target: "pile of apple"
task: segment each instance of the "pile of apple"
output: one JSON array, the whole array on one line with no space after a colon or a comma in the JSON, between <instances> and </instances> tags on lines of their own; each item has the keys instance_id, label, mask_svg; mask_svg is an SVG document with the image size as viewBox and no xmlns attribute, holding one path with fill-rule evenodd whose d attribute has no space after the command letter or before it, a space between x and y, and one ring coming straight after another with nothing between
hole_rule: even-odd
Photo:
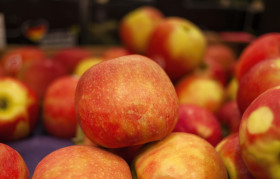
<instances>
[{"instance_id":1,"label":"pile of apple","mask_svg":"<svg viewBox=\"0 0 280 179\"><path fill-rule=\"evenodd\" d=\"M33 179L52 178L148 178L208 178L219 179L234 178L238 179L253 178L280 178L280 164L279 160L280 148L280 103L278 99L280 95L280 33L270 33L258 37L245 48L238 58L232 48L223 43L209 44L202 30L189 20L178 17L165 17L159 10L152 7L141 7L127 14L120 23L120 36L123 46L110 48L98 56L88 49L81 47L59 49L52 55L46 55L45 51L37 47L20 47L7 52L1 56L0 67L0 143L0 178L29 178L30 174L24 160L17 151L4 143L30 137L39 120L42 120L45 131L50 135L60 138L75 139L82 137L82 143L59 149L44 157L38 164L32 176Z\"/></svg>"}]
</instances>

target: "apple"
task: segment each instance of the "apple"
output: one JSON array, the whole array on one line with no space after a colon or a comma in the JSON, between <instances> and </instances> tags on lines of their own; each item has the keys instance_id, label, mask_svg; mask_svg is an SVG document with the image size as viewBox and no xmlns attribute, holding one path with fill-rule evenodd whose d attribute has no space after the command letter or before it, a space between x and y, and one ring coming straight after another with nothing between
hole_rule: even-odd
<instances>
[{"instance_id":1,"label":"apple","mask_svg":"<svg viewBox=\"0 0 280 179\"><path fill-rule=\"evenodd\" d=\"M156 61L167 73L171 79L171 80L176 81L187 73L188 73L199 67L203 61L203 59L206 47L206 39L203 33L200 28L188 20L183 18L177 17L168 17L161 21L155 29L152 34L150 39L147 52L147 56Z\"/></svg>"},{"instance_id":2,"label":"apple","mask_svg":"<svg viewBox=\"0 0 280 179\"><path fill-rule=\"evenodd\" d=\"M216 112L223 103L225 99L225 90L222 84L214 79L211 78L206 76L200 75L187 75L178 82L175 86L179 101L180 104L192 104L197 105L201 107L203 107L214 113Z\"/></svg>"},{"instance_id":3,"label":"apple","mask_svg":"<svg viewBox=\"0 0 280 179\"><path fill-rule=\"evenodd\" d=\"M234 76L228 83L225 90L227 91L225 91L226 95L226 100L228 101L232 101L237 99L237 93L239 85L239 82L238 81Z\"/></svg>"},{"instance_id":4,"label":"apple","mask_svg":"<svg viewBox=\"0 0 280 179\"><path fill-rule=\"evenodd\" d=\"M22 81L30 87L35 91L40 101L43 99L47 88L50 84L52 82L57 78L68 74L65 68L59 63L55 61L47 59L44 60L42 60L34 62L29 63L23 66L19 72L17 78Z\"/></svg>"},{"instance_id":5,"label":"apple","mask_svg":"<svg viewBox=\"0 0 280 179\"><path fill-rule=\"evenodd\" d=\"M37 47L33 46L21 46L23 47L18 47L7 52L5 52L0 61L1 64L5 70L8 75L11 76L15 77L20 69L21 69L23 65L32 61L35 61L42 60L46 58L46 56L45 52L41 49Z\"/></svg>"},{"instance_id":6,"label":"apple","mask_svg":"<svg viewBox=\"0 0 280 179\"><path fill-rule=\"evenodd\" d=\"M0 141L5 141L16 140L21 139L28 136L33 130L38 120L39 116L39 106L38 99L34 91L30 89L27 85L16 79L11 77L2 77L0 80Z\"/></svg>"},{"instance_id":7,"label":"apple","mask_svg":"<svg viewBox=\"0 0 280 179\"><path fill-rule=\"evenodd\" d=\"M123 45L133 53L142 54L146 54L147 47L150 39L150 37L158 23L164 18L163 14L157 8L150 6L143 6L136 9L135 9L124 16L121 20L119 28L119 36Z\"/></svg>"},{"instance_id":8,"label":"apple","mask_svg":"<svg viewBox=\"0 0 280 179\"><path fill-rule=\"evenodd\" d=\"M141 150L134 160L132 168L133 174L139 178L185 178L183 179L199 178L228 179L226 169L219 155L215 149L212 145L202 138L196 135L182 132L173 132L163 139L159 141L150 144Z\"/></svg>"},{"instance_id":9,"label":"apple","mask_svg":"<svg viewBox=\"0 0 280 179\"><path fill-rule=\"evenodd\" d=\"M20 154L14 149L6 144L2 143L0 143L0 154L1 152L0 159L0 169L1 167L0 178L3 179L12 179L10 178L19 179L28 179L30 178L30 174L27 166L24 160Z\"/></svg>"},{"instance_id":10,"label":"apple","mask_svg":"<svg viewBox=\"0 0 280 179\"><path fill-rule=\"evenodd\" d=\"M237 62L235 71L236 79L241 80L245 73L246 74L249 70L249 69L259 62L265 60L280 57L280 53L279 49L280 43L280 33L267 33L260 36L250 43L242 52Z\"/></svg>"},{"instance_id":11,"label":"apple","mask_svg":"<svg viewBox=\"0 0 280 179\"><path fill-rule=\"evenodd\" d=\"M75 92L76 88L79 78L75 76L64 76L58 78L48 86L43 102L43 109L42 114L44 127L48 133L54 136L62 138L72 138L75 136L77 127L77 120L75 114Z\"/></svg>"},{"instance_id":12,"label":"apple","mask_svg":"<svg viewBox=\"0 0 280 179\"><path fill-rule=\"evenodd\" d=\"M275 86L280 85L280 58L276 58L278 59L271 59L262 61L256 64L245 74L244 75L240 81L237 93L237 103L241 113L243 113L249 105L255 98L268 89Z\"/></svg>"},{"instance_id":13,"label":"apple","mask_svg":"<svg viewBox=\"0 0 280 179\"><path fill-rule=\"evenodd\" d=\"M107 60L123 56L130 55L133 53L131 52L126 48L124 47L119 46L121 47L112 47L107 49L102 53L101 57L102 59Z\"/></svg>"},{"instance_id":14,"label":"apple","mask_svg":"<svg viewBox=\"0 0 280 179\"><path fill-rule=\"evenodd\" d=\"M242 158L240 149L239 138L238 132L234 133L233 133L222 140L216 147L216 149L222 159L223 162L227 170L230 179L252 179L254 178L250 173L247 168Z\"/></svg>"},{"instance_id":15,"label":"apple","mask_svg":"<svg viewBox=\"0 0 280 179\"><path fill-rule=\"evenodd\" d=\"M42 179L57 178L61 179L76 178L91 178L102 179L106 178L123 179L130 179L132 178L129 166L122 158L114 154L104 150L97 147L82 145L75 145L71 146L65 147L59 149L52 152L46 156L40 161L36 167L32 179Z\"/></svg>"},{"instance_id":16,"label":"apple","mask_svg":"<svg viewBox=\"0 0 280 179\"><path fill-rule=\"evenodd\" d=\"M223 137L227 136L230 134L232 134L238 132L241 119L241 117L242 117L237 104L236 100L232 100L234 101L229 101L224 103L218 110L215 114L222 127L223 131Z\"/></svg>"},{"instance_id":17,"label":"apple","mask_svg":"<svg viewBox=\"0 0 280 179\"><path fill-rule=\"evenodd\" d=\"M73 73L74 70L76 66L81 60L92 57L92 52L89 50L85 48L81 47L68 47L70 48L65 48L57 50L53 55L52 58L52 60L59 62L65 67L69 74Z\"/></svg>"},{"instance_id":18,"label":"apple","mask_svg":"<svg viewBox=\"0 0 280 179\"><path fill-rule=\"evenodd\" d=\"M74 74L78 76L80 76L87 70L94 65L95 65L103 61L103 59L98 57L92 57L79 61L74 70Z\"/></svg>"},{"instance_id":19,"label":"apple","mask_svg":"<svg viewBox=\"0 0 280 179\"><path fill-rule=\"evenodd\" d=\"M213 145L214 146L216 146L222 139L222 130L220 124L214 114L209 111L206 109L196 105L190 104L181 104L179 107L179 112L178 121L173 131L176 132L185 132L195 134L203 138Z\"/></svg>"},{"instance_id":20,"label":"apple","mask_svg":"<svg viewBox=\"0 0 280 179\"><path fill-rule=\"evenodd\" d=\"M248 169L255 178L280 178L279 164L280 138L280 134L279 130L280 124L280 101L278 100L280 96L280 86L276 86L278 87L271 88L259 95L246 109L242 116L239 132L240 148L242 157Z\"/></svg>"},{"instance_id":21,"label":"apple","mask_svg":"<svg viewBox=\"0 0 280 179\"><path fill-rule=\"evenodd\" d=\"M117 148L143 144L149 142L162 139L173 130L177 121L178 111L178 100L174 86L162 68L152 60L144 56L138 55L129 55L102 62L93 66L81 76L77 86L75 102L77 117L83 131L87 137L95 143L104 147L111 148Z\"/></svg>"}]
</instances>

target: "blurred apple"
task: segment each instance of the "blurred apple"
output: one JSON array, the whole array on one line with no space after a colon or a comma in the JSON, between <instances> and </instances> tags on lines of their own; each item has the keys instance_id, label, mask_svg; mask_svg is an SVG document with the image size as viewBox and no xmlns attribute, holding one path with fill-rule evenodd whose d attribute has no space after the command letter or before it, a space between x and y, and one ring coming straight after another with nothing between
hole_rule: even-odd
<instances>
[{"instance_id":1,"label":"blurred apple","mask_svg":"<svg viewBox=\"0 0 280 179\"><path fill-rule=\"evenodd\" d=\"M47 59L43 60L42 60L26 64L19 72L18 74L18 78L30 87L35 91L40 101L41 100L42 100L45 94L45 92L47 88L50 84L52 82L57 78L66 75L67 73L66 69L59 63L55 61Z\"/></svg>"},{"instance_id":2,"label":"blurred apple","mask_svg":"<svg viewBox=\"0 0 280 179\"><path fill-rule=\"evenodd\" d=\"M136 9L135 9L124 16L121 20L119 30L119 35L121 40L125 47L131 51L133 53L142 54L146 54L147 47L150 39L150 37L158 23L164 18L163 14L157 9L151 6L143 6Z\"/></svg>"},{"instance_id":3,"label":"blurred apple","mask_svg":"<svg viewBox=\"0 0 280 179\"><path fill-rule=\"evenodd\" d=\"M4 69L1 65L0 63L0 77L2 77L6 76L6 73Z\"/></svg>"},{"instance_id":4,"label":"blurred apple","mask_svg":"<svg viewBox=\"0 0 280 179\"><path fill-rule=\"evenodd\" d=\"M170 17L163 19L160 23L155 29L151 36L147 52L147 56L156 61L167 73L172 80L177 80L187 73L192 71L196 68L202 63L205 51L206 45L206 39L202 31L194 24L186 19L177 17Z\"/></svg>"},{"instance_id":5,"label":"blurred apple","mask_svg":"<svg viewBox=\"0 0 280 179\"><path fill-rule=\"evenodd\" d=\"M103 59L101 58L95 57L91 57L80 61L76 66L74 72L74 74L78 76L82 76L83 73L87 70L94 65L95 65L103 61Z\"/></svg>"},{"instance_id":6,"label":"blurred apple","mask_svg":"<svg viewBox=\"0 0 280 179\"><path fill-rule=\"evenodd\" d=\"M0 177L2 179L30 179L30 174L27 166L24 160L20 154L14 149L7 145L3 143L0 143L0 164L1 168Z\"/></svg>"},{"instance_id":7,"label":"blurred apple","mask_svg":"<svg viewBox=\"0 0 280 179\"><path fill-rule=\"evenodd\" d=\"M241 152L242 157L248 169L255 178L271 178L275 179L280 178L280 172L279 168L280 164L279 160L280 142L280 133L279 129L280 125L280 101L278 100L280 96L280 86L276 86L278 87L271 88L264 92L255 99L246 109L242 117L239 132L239 136Z\"/></svg>"},{"instance_id":8,"label":"blurred apple","mask_svg":"<svg viewBox=\"0 0 280 179\"><path fill-rule=\"evenodd\" d=\"M139 55L129 55L106 61L93 66L82 75L77 86L75 102L76 108L76 114L83 131L88 138L99 145L110 148L117 148L143 144L149 142L161 139L172 131L177 121L178 111L178 99L173 84L160 66L149 58Z\"/></svg>"},{"instance_id":9,"label":"blurred apple","mask_svg":"<svg viewBox=\"0 0 280 179\"><path fill-rule=\"evenodd\" d=\"M203 139L195 135L182 132L173 132L166 137L162 140L152 143L145 148L141 149L140 153L136 157L132 166L133 174L138 178L181 178L188 179L195 178L200 179L204 178L223 179L228 179L226 169L219 155L213 146Z\"/></svg>"},{"instance_id":10,"label":"blurred apple","mask_svg":"<svg viewBox=\"0 0 280 179\"><path fill-rule=\"evenodd\" d=\"M226 100L228 101L232 101L237 99L237 94L239 83L238 81L234 76L229 82L226 87Z\"/></svg>"},{"instance_id":11,"label":"blurred apple","mask_svg":"<svg viewBox=\"0 0 280 179\"><path fill-rule=\"evenodd\" d=\"M254 178L250 173L247 168L242 158L241 154L239 141L239 137L238 133L233 133L225 138L217 145L216 149L221 157L224 163L228 173L230 179L254 179Z\"/></svg>"},{"instance_id":12,"label":"blurred apple","mask_svg":"<svg viewBox=\"0 0 280 179\"><path fill-rule=\"evenodd\" d=\"M56 52L55 52L52 58L52 60L59 62L65 67L69 74L72 74L76 66L81 60L92 57L92 52L89 50L85 48L81 47L73 47L69 48L60 49Z\"/></svg>"},{"instance_id":13,"label":"blurred apple","mask_svg":"<svg viewBox=\"0 0 280 179\"><path fill-rule=\"evenodd\" d=\"M116 155L102 149L96 147L83 145L75 145L61 148L53 152L46 156L40 161L35 169L33 176L33 179L44 179L57 178L61 179L76 178L89 178L102 179L106 178L123 179L130 179L132 178L129 166L122 158Z\"/></svg>"},{"instance_id":14,"label":"blurred apple","mask_svg":"<svg viewBox=\"0 0 280 179\"><path fill-rule=\"evenodd\" d=\"M259 62L263 60L271 59L275 58L280 57L280 53L279 49L280 43L280 33L268 33L261 36L260 36L252 42L244 49L239 58L237 62L235 74L238 80L241 80L245 73L247 73L251 67L252 67Z\"/></svg>"},{"instance_id":15,"label":"blurred apple","mask_svg":"<svg viewBox=\"0 0 280 179\"><path fill-rule=\"evenodd\" d=\"M74 76L65 76L58 78L48 86L43 102L43 123L44 127L48 133L54 136L62 138L72 138L76 135L77 121L75 114L75 92L76 88L79 78Z\"/></svg>"},{"instance_id":16,"label":"blurred apple","mask_svg":"<svg viewBox=\"0 0 280 179\"><path fill-rule=\"evenodd\" d=\"M243 113L249 105L255 98L268 89L275 86L280 85L280 58L276 58L278 59L273 59L262 61L256 64L245 74L244 75L240 81L237 93L237 102L240 112Z\"/></svg>"},{"instance_id":17,"label":"blurred apple","mask_svg":"<svg viewBox=\"0 0 280 179\"><path fill-rule=\"evenodd\" d=\"M11 76L16 76L18 72L22 67L23 65L32 61L37 61L42 60L46 58L45 52L41 49L37 47L33 46L22 46L24 47L19 47L5 53L2 57L0 61L7 74Z\"/></svg>"},{"instance_id":18,"label":"blurred apple","mask_svg":"<svg viewBox=\"0 0 280 179\"><path fill-rule=\"evenodd\" d=\"M211 112L206 109L196 105L188 104L184 104L179 106L179 112L178 121L173 131L176 132L185 132L195 134L203 138L213 145L214 146L219 143L222 139L222 130L220 125L218 121L215 116Z\"/></svg>"},{"instance_id":19,"label":"blurred apple","mask_svg":"<svg viewBox=\"0 0 280 179\"><path fill-rule=\"evenodd\" d=\"M0 80L0 141L17 140L28 136L32 132L39 117L39 108L38 99L34 92L25 84L14 78L8 77L2 77Z\"/></svg>"},{"instance_id":20,"label":"blurred apple","mask_svg":"<svg viewBox=\"0 0 280 179\"><path fill-rule=\"evenodd\" d=\"M187 75L187 76L181 79L176 85L176 90L180 104L192 104L197 105L201 107L203 107L214 113L216 112L223 103L224 102L225 90L222 84L221 84L217 81L211 78L205 76L199 75Z\"/></svg>"},{"instance_id":21,"label":"blurred apple","mask_svg":"<svg viewBox=\"0 0 280 179\"><path fill-rule=\"evenodd\" d=\"M133 53L131 52L127 49L124 47L112 47L104 51L102 55L101 56L102 59L107 60L123 56L130 55Z\"/></svg>"}]
</instances>

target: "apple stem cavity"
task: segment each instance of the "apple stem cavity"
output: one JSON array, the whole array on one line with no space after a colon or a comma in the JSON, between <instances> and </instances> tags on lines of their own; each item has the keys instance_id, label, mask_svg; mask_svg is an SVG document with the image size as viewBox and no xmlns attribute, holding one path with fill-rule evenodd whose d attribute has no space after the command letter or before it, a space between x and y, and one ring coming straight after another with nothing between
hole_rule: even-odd
<instances>
[{"instance_id":1,"label":"apple stem cavity","mask_svg":"<svg viewBox=\"0 0 280 179\"><path fill-rule=\"evenodd\" d=\"M0 109L7 109L8 107L8 100L5 98L0 98Z\"/></svg>"}]
</instances>

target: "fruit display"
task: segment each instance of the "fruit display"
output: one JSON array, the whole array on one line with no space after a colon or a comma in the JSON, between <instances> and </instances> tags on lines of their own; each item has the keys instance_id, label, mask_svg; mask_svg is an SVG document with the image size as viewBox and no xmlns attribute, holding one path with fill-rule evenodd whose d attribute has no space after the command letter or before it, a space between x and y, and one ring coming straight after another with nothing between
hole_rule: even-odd
<instances>
[{"instance_id":1,"label":"fruit display","mask_svg":"<svg viewBox=\"0 0 280 179\"><path fill-rule=\"evenodd\" d=\"M257 36L246 43L246 47L239 51L233 45L221 39L213 41L203 27L187 18L176 16L168 16L153 6L142 6L125 14L119 22L117 32L120 42L117 46L78 46L53 47L49 49L45 47L25 45L12 47L0 53L0 143L0 178L31 178L35 179L66 178L116 178L150 179L157 178L240 179L253 178L276 179L280 178L279 164L280 138L280 104L278 99L280 95L280 63L278 43L280 34L276 32Z\"/></svg>"}]
</instances>

